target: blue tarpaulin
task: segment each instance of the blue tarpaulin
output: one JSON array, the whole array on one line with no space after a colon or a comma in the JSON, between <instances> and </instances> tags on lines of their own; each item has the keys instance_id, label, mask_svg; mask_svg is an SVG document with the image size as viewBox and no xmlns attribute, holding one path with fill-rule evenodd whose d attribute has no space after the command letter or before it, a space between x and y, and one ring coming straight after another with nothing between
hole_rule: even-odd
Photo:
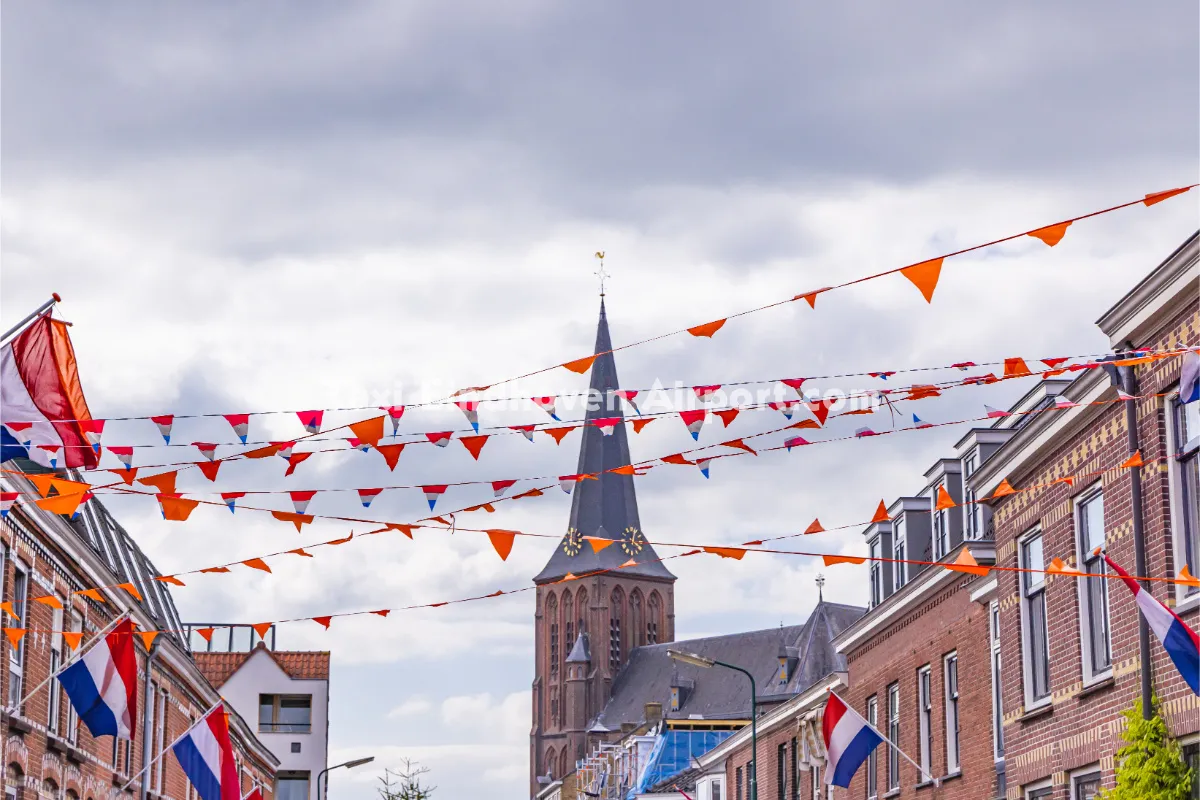
<instances>
[{"instance_id":1,"label":"blue tarpaulin","mask_svg":"<svg viewBox=\"0 0 1200 800\"><path fill-rule=\"evenodd\" d=\"M692 766L692 759L700 756L714 748L736 731L729 730L698 730L679 729L665 731L656 742L648 764L630 797L644 792L662 781L677 775Z\"/></svg>"}]
</instances>

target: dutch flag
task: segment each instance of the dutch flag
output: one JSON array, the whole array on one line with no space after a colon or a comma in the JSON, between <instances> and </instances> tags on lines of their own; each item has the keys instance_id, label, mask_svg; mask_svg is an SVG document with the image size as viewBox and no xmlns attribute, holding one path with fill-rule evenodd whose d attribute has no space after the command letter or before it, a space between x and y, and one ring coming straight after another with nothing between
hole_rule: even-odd
<instances>
[{"instance_id":1,"label":"dutch flag","mask_svg":"<svg viewBox=\"0 0 1200 800\"><path fill-rule=\"evenodd\" d=\"M102 639L98 641L78 660L60 672L58 678L72 705L93 736L109 735L132 739L136 729L135 711L137 706L137 666L134 648L132 623L127 617Z\"/></svg>"},{"instance_id":2,"label":"dutch flag","mask_svg":"<svg viewBox=\"0 0 1200 800\"><path fill-rule=\"evenodd\" d=\"M172 748L178 761L202 800L237 800L241 799L238 771L232 748L224 704L219 704L187 732Z\"/></svg>"},{"instance_id":3,"label":"dutch flag","mask_svg":"<svg viewBox=\"0 0 1200 800\"><path fill-rule=\"evenodd\" d=\"M883 737L858 714L847 706L836 694L830 692L823 718L822 728L827 757L826 783L848 789L855 773L875 748L884 741Z\"/></svg>"}]
</instances>

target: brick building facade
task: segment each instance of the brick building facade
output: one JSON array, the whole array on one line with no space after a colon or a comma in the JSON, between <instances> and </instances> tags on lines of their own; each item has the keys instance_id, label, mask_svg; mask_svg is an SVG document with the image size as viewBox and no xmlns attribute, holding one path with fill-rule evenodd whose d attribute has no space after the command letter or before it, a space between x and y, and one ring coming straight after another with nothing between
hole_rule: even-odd
<instances>
[{"instance_id":1,"label":"brick building facade","mask_svg":"<svg viewBox=\"0 0 1200 800\"><path fill-rule=\"evenodd\" d=\"M193 662L167 585L152 578L160 573L95 497L83 503L78 517L71 523L22 499L0 523L0 600L11 604L13 614L3 613L3 627L28 631L15 645L6 637L0 640L0 734L4 800L193 800L198 797L170 752L124 789L125 784L221 698ZM138 664L138 697L135 735L132 741L92 736L78 719L56 679L33 691L72 655L68 639L58 632L82 632L84 644L124 609L141 631L161 631L147 652L140 636L135 642ZM257 786L272 800L277 759L259 742L245 720L232 714L230 727L244 795ZM27 498L39 496L33 486L22 478L7 474L2 482ZM120 588L99 589L101 602L78 593L95 586L114 587L127 583L135 592Z\"/></svg>"}]
</instances>

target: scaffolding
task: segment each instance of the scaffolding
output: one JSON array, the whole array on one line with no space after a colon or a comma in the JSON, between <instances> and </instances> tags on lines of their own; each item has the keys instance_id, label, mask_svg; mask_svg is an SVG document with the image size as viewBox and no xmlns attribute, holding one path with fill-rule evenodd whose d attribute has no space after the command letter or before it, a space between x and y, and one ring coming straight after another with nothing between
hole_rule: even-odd
<instances>
[{"instance_id":1,"label":"scaffolding","mask_svg":"<svg viewBox=\"0 0 1200 800\"><path fill-rule=\"evenodd\" d=\"M630 737L619 743L600 743L596 749L579 764L576 773L576 800L624 800L636 784L640 767L636 737Z\"/></svg>"}]
</instances>

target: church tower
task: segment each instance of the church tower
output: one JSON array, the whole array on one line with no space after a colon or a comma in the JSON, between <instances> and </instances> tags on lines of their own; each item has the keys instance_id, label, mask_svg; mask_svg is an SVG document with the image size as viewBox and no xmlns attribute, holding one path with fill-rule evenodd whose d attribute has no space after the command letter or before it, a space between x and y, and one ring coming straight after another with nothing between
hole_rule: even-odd
<instances>
[{"instance_id":1,"label":"church tower","mask_svg":"<svg viewBox=\"0 0 1200 800\"><path fill-rule=\"evenodd\" d=\"M609 700L612 682L635 646L674 641L674 575L663 565L641 530L633 476L605 472L631 463L626 427L620 423L606 437L592 420L625 416L621 400L614 393L619 385L602 295L590 385L591 389L576 474L598 474L598 479L576 483L566 534L536 578L535 653L530 763L531 796L541 789L538 777L558 778L572 771L587 747L587 726ZM584 537L596 537L614 542L596 551Z\"/></svg>"}]
</instances>

